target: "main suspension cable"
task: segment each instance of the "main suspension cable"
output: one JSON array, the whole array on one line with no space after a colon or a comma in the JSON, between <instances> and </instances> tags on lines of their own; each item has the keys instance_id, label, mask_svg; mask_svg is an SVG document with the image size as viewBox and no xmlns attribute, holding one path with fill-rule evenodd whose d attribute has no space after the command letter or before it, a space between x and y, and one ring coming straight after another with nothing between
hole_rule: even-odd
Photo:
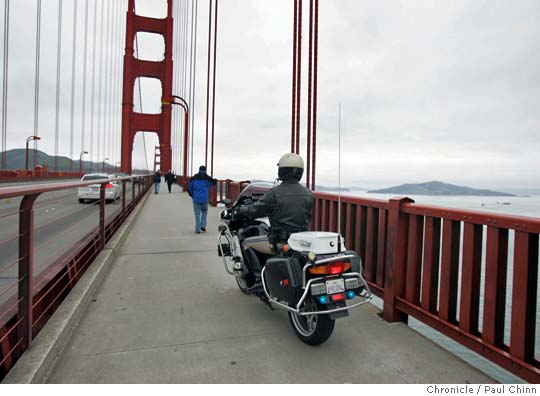
<instances>
[{"instance_id":1,"label":"main suspension cable","mask_svg":"<svg viewBox=\"0 0 540 396\"><path fill-rule=\"evenodd\" d=\"M88 7L89 1L87 0L85 2L85 12L84 45L83 68L83 82L82 105L82 110L81 133L81 144L80 149L81 153L85 151L85 147L86 111L86 89L87 61L88 39ZM79 165L80 169L83 169L82 164L82 154L79 158L80 163Z\"/></svg>"}]
</instances>

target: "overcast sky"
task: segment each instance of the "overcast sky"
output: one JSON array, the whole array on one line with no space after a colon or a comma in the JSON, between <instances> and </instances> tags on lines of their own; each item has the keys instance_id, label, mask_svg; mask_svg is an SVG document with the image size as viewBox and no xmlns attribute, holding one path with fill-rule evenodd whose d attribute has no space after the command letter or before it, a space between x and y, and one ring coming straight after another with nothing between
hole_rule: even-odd
<instances>
[{"instance_id":1,"label":"overcast sky","mask_svg":"<svg viewBox=\"0 0 540 396\"><path fill-rule=\"evenodd\" d=\"M400 1L320 0L317 184L337 185L338 147L338 104L342 105L342 184L372 187L435 180L481 188L539 187L540 183L540 40L540 1ZM220 0L219 5L216 107L216 143L214 177L242 179L250 178L273 179L276 173L276 161L290 148L293 0ZM33 124L35 29L35 0L13 0L10 39L10 83L8 148L20 146ZM39 148L54 153L54 121L56 61L57 0L45 0L42 8L51 16L43 20L42 35L43 44L40 107L43 141ZM204 162L204 146L206 94L206 58L208 26L208 0L199 0L198 13L197 79L194 166ZM71 55L70 39L73 8L73 0L64 0L65 56L62 64L70 81ZM308 0L304 2L304 70L301 129L305 136L308 26ZM143 109L152 112L159 111L159 86L143 85ZM137 0L138 13L159 17L164 16L165 1ZM160 40L140 39L140 53L160 58ZM63 134L69 134L70 94L69 88L62 99ZM133 164L144 166L141 135L137 136ZM156 141L155 134L145 134L151 162ZM79 34L82 38L84 0L79 0ZM81 125L81 96L76 97L76 117ZM81 142L77 139L74 152L80 153ZM117 44L113 53L122 53L121 44ZM82 60L78 60L78 73L82 73ZM68 152L63 139L61 153Z\"/></svg>"}]
</instances>

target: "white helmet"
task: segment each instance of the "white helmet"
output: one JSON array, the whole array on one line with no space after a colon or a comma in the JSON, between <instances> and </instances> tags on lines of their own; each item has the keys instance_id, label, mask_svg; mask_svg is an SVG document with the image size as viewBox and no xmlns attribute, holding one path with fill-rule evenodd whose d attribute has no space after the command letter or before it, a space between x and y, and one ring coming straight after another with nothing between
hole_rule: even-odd
<instances>
[{"instance_id":1,"label":"white helmet","mask_svg":"<svg viewBox=\"0 0 540 396\"><path fill-rule=\"evenodd\" d=\"M304 168L304 162L301 156L297 154L293 153L287 153L282 156L277 164L279 168L278 173L279 178L283 180L294 178L299 181L302 176Z\"/></svg>"}]
</instances>

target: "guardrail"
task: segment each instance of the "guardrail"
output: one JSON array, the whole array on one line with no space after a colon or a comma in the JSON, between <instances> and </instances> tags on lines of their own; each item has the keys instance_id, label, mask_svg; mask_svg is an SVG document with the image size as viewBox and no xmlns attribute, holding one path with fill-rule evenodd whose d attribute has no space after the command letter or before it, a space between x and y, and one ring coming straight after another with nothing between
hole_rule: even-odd
<instances>
[{"instance_id":1,"label":"guardrail","mask_svg":"<svg viewBox=\"0 0 540 396\"><path fill-rule=\"evenodd\" d=\"M0 249L3 253L0 257L0 381L26 349L104 246L152 185L151 175L111 179L103 179L81 182L40 184L32 186L0 188L0 201L9 202L10 207L0 206L0 221L8 225L1 226ZM73 189L99 184L99 198L93 204L81 206L72 211L73 203L80 202ZM122 193L117 205L106 205L106 190L111 187L113 182L120 184ZM4 235L6 230L13 225L14 235ZM38 222L34 214L38 210L43 211ZM18 216L18 227L11 219ZM18 204L18 211L10 208ZM66 224L66 229L57 229ZM45 198L41 203L39 197ZM6 260L11 255L15 256Z\"/></svg>"},{"instance_id":2,"label":"guardrail","mask_svg":"<svg viewBox=\"0 0 540 396\"><path fill-rule=\"evenodd\" d=\"M540 363L535 344L539 338L537 313L538 295L538 271L540 219L487 213L415 204L410 198L380 200L341 196L341 232L348 248L353 248L362 258L365 268L365 275L373 292L383 299L383 318L389 322L400 321L407 322L408 314L529 382L540 383ZM316 193L312 225L313 230L338 232L338 196L333 194Z\"/></svg>"}]
</instances>

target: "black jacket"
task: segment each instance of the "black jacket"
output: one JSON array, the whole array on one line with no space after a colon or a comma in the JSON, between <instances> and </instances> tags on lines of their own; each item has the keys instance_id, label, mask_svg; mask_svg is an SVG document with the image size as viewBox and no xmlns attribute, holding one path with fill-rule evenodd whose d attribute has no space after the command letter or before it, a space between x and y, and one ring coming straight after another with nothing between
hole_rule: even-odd
<instances>
[{"instance_id":1,"label":"black jacket","mask_svg":"<svg viewBox=\"0 0 540 396\"><path fill-rule=\"evenodd\" d=\"M159 172L155 174L153 178L153 182L156 183L161 183L161 175Z\"/></svg>"},{"instance_id":2,"label":"black jacket","mask_svg":"<svg viewBox=\"0 0 540 396\"><path fill-rule=\"evenodd\" d=\"M173 184L175 181L175 177L174 173L170 172L168 172L165 176L165 181L169 184Z\"/></svg>"},{"instance_id":3,"label":"black jacket","mask_svg":"<svg viewBox=\"0 0 540 396\"><path fill-rule=\"evenodd\" d=\"M287 234L309 230L312 216L312 211L314 199L312 192L301 185L295 180L287 180L278 186L270 190L264 195L263 199L250 206L243 207L241 211L251 217L261 217L268 216L271 224L271 232L274 234Z\"/></svg>"}]
</instances>

